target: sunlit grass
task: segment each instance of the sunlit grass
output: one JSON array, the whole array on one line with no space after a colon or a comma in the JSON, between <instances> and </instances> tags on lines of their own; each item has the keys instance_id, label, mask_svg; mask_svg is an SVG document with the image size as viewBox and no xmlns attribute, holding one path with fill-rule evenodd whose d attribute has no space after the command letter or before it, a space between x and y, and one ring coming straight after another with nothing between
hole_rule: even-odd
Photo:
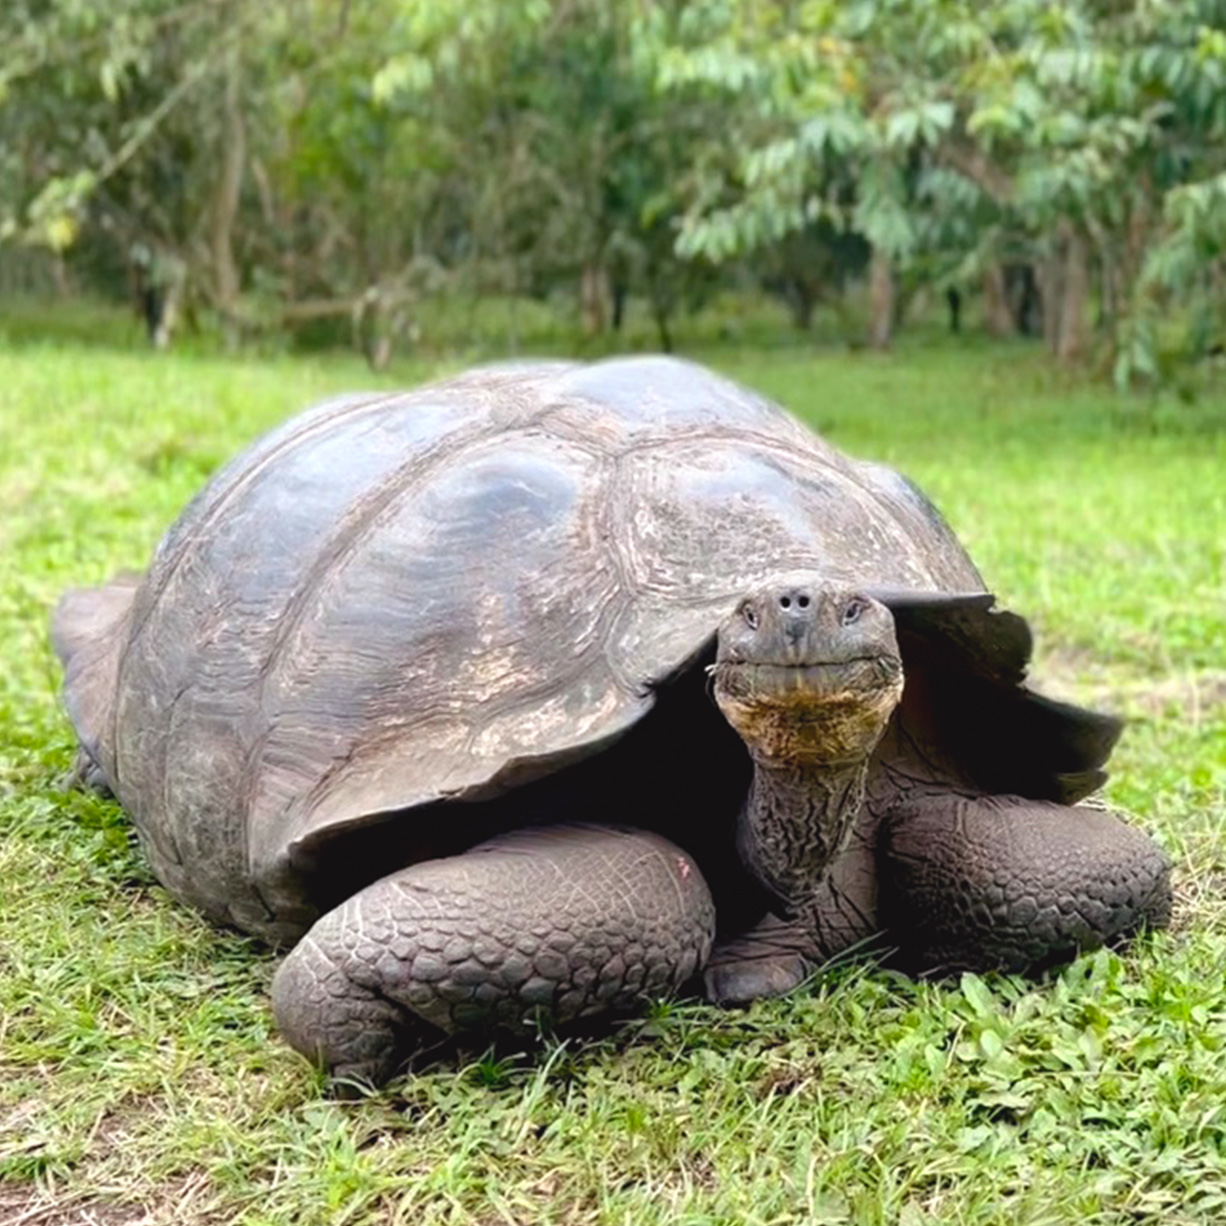
<instances>
[{"instance_id":1,"label":"sunlit grass","mask_svg":"<svg viewBox=\"0 0 1226 1226\"><path fill-rule=\"evenodd\" d=\"M353 1105L329 1102L319 1078L276 1039L265 995L275 960L255 943L210 928L161 892L132 846L126 820L112 804L56 786L71 762L71 733L57 703L58 674L46 637L48 611L62 588L142 564L165 527L217 463L286 413L334 390L376 382L350 358L227 360L206 353L165 357L74 341L57 346L21 336L0 358L0 1222L141 1221L262 1223L1005 1223L1210 1222L1226 1218L1226 412L1219 398L1133 400L1056 376L1026 347L909 343L889 358L789 344L766 351L695 342L702 357L790 405L850 451L891 460L918 479L944 509L1005 601L1032 617L1039 637L1038 675L1052 688L1131 716L1108 791L1176 856L1182 905L1177 929L1125 954L1088 957L1046 984L999 979L917 984L864 966L842 970L792 999L725 1014L697 1005L667 1006L609 1039L518 1056L476 1054ZM402 363L378 381L408 384L457 359Z\"/></svg>"}]
</instances>

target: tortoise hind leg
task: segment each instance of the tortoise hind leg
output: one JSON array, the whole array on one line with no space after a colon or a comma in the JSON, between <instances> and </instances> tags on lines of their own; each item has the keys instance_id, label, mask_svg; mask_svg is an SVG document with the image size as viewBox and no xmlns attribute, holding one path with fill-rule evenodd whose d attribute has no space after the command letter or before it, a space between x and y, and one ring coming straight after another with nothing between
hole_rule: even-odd
<instances>
[{"instance_id":1,"label":"tortoise hind leg","mask_svg":"<svg viewBox=\"0 0 1226 1226\"><path fill-rule=\"evenodd\" d=\"M106 763L111 748L106 744L110 729L114 701L117 660L126 638L128 618L142 576L124 571L101 587L69 590L61 598L52 617L52 643L65 669L64 699L80 742L74 768L64 783L68 786L81 784L107 795L112 791Z\"/></svg>"},{"instance_id":2,"label":"tortoise hind leg","mask_svg":"<svg viewBox=\"0 0 1226 1226\"><path fill-rule=\"evenodd\" d=\"M714 933L714 907L706 884L687 854L654 834L595 827L565 826L522 830L496 838L462 855L415 865L377 881L320 919L279 968L272 987L277 1021L291 1046L338 1076L381 1084L417 1049L445 1034L504 1031L533 1032L543 1020L559 1025L594 1015L622 1013L642 1001L681 988L705 963Z\"/></svg>"},{"instance_id":3,"label":"tortoise hind leg","mask_svg":"<svg viewBox=\"0 0 1226 1226\"><path fill-rule=\"evenodd\" d=\"M1117 944L1146 927L1165 927L1171 911L1170 862L1152 839L1107 810L1066 806L1012 796L967 797L944 795L913 801L891 813L883 833L880 888L881 919L903 965L914 971L988 970L1028 971L1069 959L1084 950Z\"/></svg>"}]
</instances>

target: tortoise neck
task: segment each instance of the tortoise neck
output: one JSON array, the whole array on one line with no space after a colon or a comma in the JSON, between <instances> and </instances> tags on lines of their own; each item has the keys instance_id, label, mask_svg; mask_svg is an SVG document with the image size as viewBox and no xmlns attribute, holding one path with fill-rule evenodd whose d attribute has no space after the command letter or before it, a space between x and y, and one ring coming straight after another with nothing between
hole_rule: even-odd
<instances>
[{"instance_id":1,"label":"tortoise neck","mask_svg":"<svg viewBox=\"0 0 1226 1226\"><path fill-rule=\"evenodd\" d=\"M869 761L867 756L846 763L783 763L755 758L752 782L739 818L738 841L742 855L761 883L793 913L800 911L814 894L837 855L844 849L864 800Z\"/></svg>"}]
</instances>

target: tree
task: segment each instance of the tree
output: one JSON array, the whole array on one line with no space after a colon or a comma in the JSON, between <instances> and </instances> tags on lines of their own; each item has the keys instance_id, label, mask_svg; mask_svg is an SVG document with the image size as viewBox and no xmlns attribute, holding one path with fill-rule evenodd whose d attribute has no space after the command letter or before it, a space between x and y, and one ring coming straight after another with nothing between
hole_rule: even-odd
<instances>
[{"instance_id":1,"label":"tree","mask_svg":"<svg viewBox=\"0 0 1226 1226\"><path fill-rule=\"evenodd\" d=\"M1079 360L1088 351L1087 310L1092 285L1098 286L1103 331L1121 380L1153 370L1153 306L1178 288L1196 298L1194 331L1204 332L1220 277L1226 7L1218 0L1154 0L1135 6L1031 0L860 0L800 5L698 0L680 9L644 4L642 22L655 46L663 89L743 98L731 140L723 133L688 201L682 246L717 259L742 258L821 218L863 235L872 247L873 335L884 342L897 272L925 265L940 278L986 279L999 290L1004 262L1036 265L1047 341L1058 359Z\"/></svg>"},{"instance_id":2,"label":"tree","mask_svg":"<svg viewBox=\"0 0 1226 1226\"><path fill-rule=\"evenodd\" d=\"M208 276L197 279L222 306L238 292L231 237L243 172L242 58L248 35L265 10L243 0L214 0L174 5L156 0L117 0L116 4L58 1L32 9L20 4L3 18L15 53L7 60L0 83L0 155L7 170L0 193L0 239L66 251L85 238L84 263L104 279L131 274L145 298L159 297L165 310L182 284L184 270L208 267Z\"/></svg>"},{"instance_id":3,"label":"tree","mask_svg":"<svg viewBox=\"0 0 1226 1226\"><path fill-rule=\"evenodd\" d=\"M676 312L701 301L725 270L746 266L785 296L798 324L854 277L867 285L869 340L886 346L918 290L982 290L985 317L995 331L1041 332L1058 361L1106 357L1121 384L1158 374L1160 325L1176 305L1189 322L1185 348L1193 354L1219 342L1226 286L1226 0L805 0L516 0L471 0L462 6L412 0L15 0L0 12L0 242L53 251L64 276L140 294L155 340L166 341L176 298L189 314L218 321L232 339L261 328L325 329L353 336L377 365L412 332L423 300L442 287L478 294L565 296L590 333L618 324L632 290L646 299L665 347Z\"/></svg>"},{"instance_id":4,"label":"tree","mask_svg":"<svg viewBox=\"0 0 1226 1226\"><path fill-rule=\"evenodd\" d=\"M416 13L415 29L429 29L429 37L392 52L378 77L379 88L388 106L427 113L458 151L473 191L464 225L472 240L469 271L509 292L544 293L561 283L575 286L582 321L588 333L602 332L621 311L631 286L647 296L663 347L670 345L669 319L678 308L700 296L711 275L705 262L681 258L675 244L679 205L677 184L685 176L689 152L710 116L655 91L652 65L642 58L627 17L631 9L594 0L573 0L566 4L507 5L490 0L442 12L436 5L405 0L403 11ZM452 77L438 66L463 63L464 71Z\"/></svg>"}]
</instances>

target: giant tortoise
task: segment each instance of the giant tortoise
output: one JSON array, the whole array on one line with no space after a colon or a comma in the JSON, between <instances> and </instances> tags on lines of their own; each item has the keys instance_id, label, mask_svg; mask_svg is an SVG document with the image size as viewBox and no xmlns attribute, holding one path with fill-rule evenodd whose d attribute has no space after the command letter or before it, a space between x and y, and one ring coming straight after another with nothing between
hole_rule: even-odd
<instances>
[{"instance_id":1,"label":"giant tortoise","mask_svg":"<svg viewBox=\"0 0 1226 1226\"><path fill-rule=\"evenodd\" d=\"M1032 642L1025 621L995 607L975 567L926 497L890 468L845 457L774 404L698 366L659 357L488 367L408 393L335 398L289 421L223 468L165 535L145 576L66 594L53 625L84 772L119 797L165 887L212 918L292 949L273 981L275 1014L291 1045L341 1076L379 1082L442 1033L515 1031L625 1011L641 1000L693 986L725 1004L786 992L835 954L876 942L885 956L918 973L977 968L1035 969L1168 920L1169 862L1149 838L1103 808L1073 805L1097 787L1120 728L1114 719L1041 697L1023 684Z\"/></svg>"}]
</instances>

